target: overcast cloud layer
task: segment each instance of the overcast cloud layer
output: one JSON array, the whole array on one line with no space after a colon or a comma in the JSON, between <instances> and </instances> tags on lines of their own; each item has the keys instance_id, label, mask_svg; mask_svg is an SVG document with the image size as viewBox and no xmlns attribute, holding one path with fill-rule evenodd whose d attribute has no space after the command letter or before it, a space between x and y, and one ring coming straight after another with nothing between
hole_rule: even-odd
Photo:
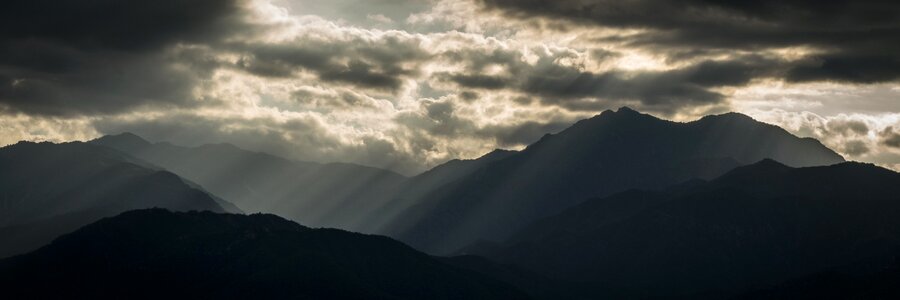
<instances>
[{"instance_id":1,"label":"overcast cloud layer","mask_svg":"<svg viewBox=\"0 0 900 300\"><path fill-rule=\"evenodd\" d=\"M706 114L737 110L804 136L813 136L849 158L900 169L900 5L895 1L746 1L440 0L314 0L86 1L12 0L0 5L0 145L23 140L80 140L127 131L152 139L188 145L226 142L299 160L351 162L389 168L411 175L452 158L474 158L495 148L518 148L603 110L625 105L666 118L684 121Z\"/></svg>"}]
</instances>

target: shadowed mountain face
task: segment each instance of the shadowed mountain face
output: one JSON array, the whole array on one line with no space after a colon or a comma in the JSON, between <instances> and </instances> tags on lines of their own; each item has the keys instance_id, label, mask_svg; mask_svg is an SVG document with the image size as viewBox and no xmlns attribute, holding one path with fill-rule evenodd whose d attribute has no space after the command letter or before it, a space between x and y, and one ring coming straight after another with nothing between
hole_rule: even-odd
<instances>
[{"instance_id":1,"label":"shadowed mountain face","mask_svg":"<svg viewBox=\"0 0 900 300\"><path fill-rule=\"evenodd\" d=\"M448 265L389 238L328 229L311 229L272 215L235 215L204 212L174 213L159 209L129 212L94 223L58 239L51 244L34 252L0 261L0 291L15 298L53 298L77 296L81 298L142 298L147 299L174 298L339 299L524 299L528 297L510 286L477 273Z\"/></svg>"},{"instance_id":2,"label":"shadowed mountain face","mask_svg":"<svg viewBox=\"0 0 900 300\"><path fill-rule=\"evenodd\" d=\"M390 194L388 204L382 207L376 216L371 217L367 223L381 233L388 234L392 233L391 228L392 223L396 223L397 218L406 218L405 211L432 196L435 191L474 174L479 170L495 162L500 161L517 153L516 151L497 149L476 159L465 160L455 159L435 167L423 173L408 179L397 189Z\"/></svg>"},{"instance_id":3,"label":"shadowed mountain face","mask_svg":"<svg viewBox=\"0 0 900 300\"><path fill-rule=\"evenodd\" d=\"M584 202L557 215L532 224L516 234L505 244L467 250L564 280L593 281L653 293L672 295L719 291L736 291L765 286L828 269L866 260L890 260L900 249L900 174L871 165L846 163L823 167L791 168L769 159L755 164L738 168L712 181L686 184L658 192L633 190Z\"/></svg>"},{"instance_id":4,"label":"shadowed mountain face","mask_svg":"<svg viewBox=\"0 0 900 300\"><path fill-rule=\"evenodd\" d=\"M811 300L826 299L900 299L900 266L895 255L888 261L864 261L798 278L775 286L746 293L733 298L742 300L759 299L807 299Z\"/></svg>"},{"instance_id":5,"label":"shadowed mountain face","mask_svg":"<svg viewBox=\"0 0 900 300\"><path fill-rule=\"evenodd\" d=\"M433 180L440 183L411 195L400 194L398 202L411 203L381 231L423 250L435 253L448 253L480 239L501 240L519 228L539 218L551 215L591 197L605 196L633 188L657 189L695 178L709 179L714 178L738 166L770 158L795 166L827 165L842 162L843 158L814 140L798 138L778 127L758 122L744 115L730 114L711 116L690 123L678 123L659 119L625 108L614 111L607 111L593 118L581 121L556 135L548 135L522 151L487 157L490 161L475 160L463 163L476 166L465 170L465 175L448 180ZM430 175L426 173L412 180Z\"/></svg>"},{"instance_id":6,"label":"shadowed mountain face","mask_svg":"<svg viewBox=\"0 0 900 300\"><path fill-rule=\"evenodd\" d=\"M292 161L267 154L243 150L228 144L205 145L197 147L183 147L165 143L150 143L132 134L127 133L114 136L105 136L90 143L109 147L165 168L183 177L198 183L214 194L222 197L248 212L267 212L274 213L315 226L334 227L371 233L371 226L367 221L387 204L388 197L406 178L390 171L356 165L339 163L325 164Z\"/></svg>"},{"instance_id":7,"label":"shadowed mountain face","mask_svg":"<svg viewBox=\"0 0 900 300\"><path fill-rule=\"evenodd\" d=\"M161 207L179 211L196 210L224 211L231 205L218 200L172 173L155 169L147 164L111 149L78 142L60 144L20 142L0 149L0 257L34 249L49 242L52 238L104 217L139 208Z\"/></svg>"}]
</instances>

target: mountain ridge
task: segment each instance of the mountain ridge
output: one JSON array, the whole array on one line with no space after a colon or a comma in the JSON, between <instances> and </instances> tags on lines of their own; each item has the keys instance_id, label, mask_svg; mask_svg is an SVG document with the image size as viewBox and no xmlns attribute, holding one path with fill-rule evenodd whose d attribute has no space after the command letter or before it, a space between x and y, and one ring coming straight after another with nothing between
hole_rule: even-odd
<instances>
[{"instance_id":1,"label":"mountain ridge","mask_svg":"<svg viewBox=\"0 0 900 300\"><path fill-rule=\"evenodd\" d=\"M232 205L205 192L202 188L171 173L112 149L80 142L74 142L57 144L46 142L39 143L21 142L0 148L0 188L2 192L0 216L0 257L23 252L40 246L58 236L105 216L136 208L163 207L178 210L210 210L220 212L237 210Z\"/></svg>"},{"instance_id":2,"label":"mountain ridge","mask_svg":"<svg viewBox=\"0 0 900 300\"><path fill-rule=\"evenodd\" d=\"M132 143L136 135L129 133L94 139L91 143L112 148L161 166L179 175L198 183L210 191L247 211L276 213L294 220L322 227L334 227L365 232L372 232L364 220L380 208L384 202L383 197L407 178L391 171L370 167L344 163L317 163L291 160L266 153L246 150L230 144L206 144L194 147L184 147L164 142L154 143ZM140 147L130 147L134 144Z\"/></svg>"},{"instance_id":3,"label":"mountain ridge","mask_svg":"<svg viewBox=\"0 0 900 300\"><path fill-rule=\"evenodd\" d=\"M712 179L740 165L752 163L764 158L772 158L794 165L825 165L845 161L840 155L816 142L801 139L776 126L759 122L745 115L726 114L683 123L664 120L626 108L617 111L607 110L596 116L579 121L559 133L549 134L522 150L478 167L471 174L431 189L414 200L405 200L413 204L400 213L382 232L431 253L451 253L476 240L503 240L515 229L539 218L558 212L587 198L607 195L632 188L661 188L695 178Z\"/></svg>"},{"instance_id":4,"label":"mountain ridge","mask_svg":"<svg viewBox=\"0 0 900 300\"><path fill-rule=\"evenodd\" d=\"M656 290L656 296L708 292L737 293L861 260L893 257L900 252L900 183L900 174L871 164L847 162L829 166L791 168L772 160L763 160L758 163L737 168L718 178L686 188L658 191L632 190L601 198L592 199L529 225L501 245L468 248L467 252L518 266L556 278L567 280L590 279L647 291Z\"/></svg>"}]
</instances>

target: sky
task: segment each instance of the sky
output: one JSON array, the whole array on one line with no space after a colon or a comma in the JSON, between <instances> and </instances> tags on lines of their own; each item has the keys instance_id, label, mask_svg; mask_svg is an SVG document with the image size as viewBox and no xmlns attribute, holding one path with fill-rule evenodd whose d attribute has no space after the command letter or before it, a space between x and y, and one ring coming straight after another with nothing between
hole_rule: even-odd
<instances>
[{"instance_id":1,"label":"sky","mask_svg":"<svg viewBox=\"0 0 900 300\"><path fill-rule=\"evenodd\" d=\"M454 158L475 158L496 148L517 149L601 111L626 106L670 120L689 121L704 115L734 111L783 127L798 136L813 137L848 158L900 170L900 2L894 1L543 0L160 0L150 1L82 0L9 0L0 5L0 146L23 140L87 140L107 134L133 132L152 141L166 141L187 146L225 142L298 160L351 162L414 174Z\"/></svg>"}]
</instances>

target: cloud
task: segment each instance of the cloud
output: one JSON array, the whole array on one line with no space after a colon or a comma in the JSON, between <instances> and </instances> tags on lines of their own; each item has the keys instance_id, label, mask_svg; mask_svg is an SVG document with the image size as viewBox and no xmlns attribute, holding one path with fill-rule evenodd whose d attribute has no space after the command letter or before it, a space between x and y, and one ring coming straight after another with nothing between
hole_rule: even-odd
<instances>
[{"instance_id":1,"label":"cloud","mask_svg":"<svg viewBox=\"0 0 900 300\"><path fill-rule=\"evenodd\" d=\"M78 115L110 114L141 106L149 105L158 107L191 106L198 104L193 97L192 90L203 76L198 69L187 69L171 63L170 59L175 53L154 54L106 53L88 53L78 52L64 58L66 65L50 67L59 69L47 70L30 69L5 63L0 68L0 104L14 110L32 114L65 116ZM5 49L11 51L34 52L42 53L56 50L36 48L21 44ZM15 60L18 55L7 53L10 60Z\"/></svg>"},{"instance_id":2,"label":"cloud","mask_svg":"<svg viewBox=\"0 0 900 300\"><path fill-rule=\"evenodd\" d=\"M343 161L390 168L410 175L453 158L475 158L495 148L519 148L603 110L624 105L681 121L717 111L765 109L809 110L816 113L784 112L781 118L793 132L822 139L828 145L854 158L888 161L900 156L898 148L890 146L899 124L886 121L880 113L896 110L896 44L894 4L886 4L864 20L865 6L839 2L814 7L810 3L762 1L760 8L719 1L634 1L376 0L298 1L266 0L132 1L127 5L114 1L15 1L0 13L0 125L4 144L17 139L83 139L125 131L182 144L229 142L242 147L307 161Z\"/></svg>"},{"instance_id":3,"label":"cloud","mask_svg":"<svg viewBox=\"0 0 900 300\"><path fill-rule=\"evenodd\" d=\"M893 126L888 126L878 134L881 139L881 143L886 146L893 148L900 149L900 130L895 130Z\"/></svg>"},{"instance_id":4,"label":"cloud","mask_svg":"<svg viewBox=\"0 0 900 300\"><path fill-rule=\"evenodd\" d=\"M354 85L361 88L369 88L395 91L400 88L405 78L414 77L420 73L419 65L428 59L428 53L419 46L420 41L414 37L397 33L387 33L374 38L364 34L349 34L343 35L337 30L331 31L324 29L311 32L298 33L292 40L270 43L261 43L253 41L232 45L232 49L242 55L235 65L239 68L256 75L274 77L292 77L302 70L314 72L320 80Z\"/></svg>"},{"instance_id":5,"label":"cloud","mask_svg":"<svg viewBox=\"0 0 900 300\"><path fill-rule=\"evenodd\" d=\"M347 128L333 126L319 114L312 113L298 114L287 114L266 110L243 115L225 112L213 113L209 112L201 113L186 111L150 116L133 116L95 120L92 125L102 134L113 134L123 132L132 132L153 141L167 141L178 145L195 146L214 143L228 142L245 149L269 153L292 159L323 162L353 162L395 170L405 173L413 173L421 171L421 163L400 149L396 149L393 140L374 134L348 132Z\"/></svg>"},{"instance_id":6,"label":"cloud","mask_svg":"<svg viewBox=\"0 0 900 300\"><path fill-rule=\"evenodd\" d=\"M836 134L845 135L866 135L869 131L868 125L864 121L855 119L836 118L829 120L825 123L828 131Z\"/></svg>"},{"instance_id":7,"label":"cloud","mask_svg":"<svg viewBox=\"0 0 900 300\"><path fill-rule=\"evenodd\" d=\"M786 77L788 81L796 82L815 81L829 81L827 80L860 83L874 83L900 80L900 56L884 55L855 55L844 53L814 56L799 63L789 71Z\"/></svg>"},{"instance_id":8,"label":"cloud","mask_svg":"<svg viewBox=\"0 0 900 300\"><path fill-rule=\"evenodd\" d=\"M240 3L226 0L174 1L138 1L126 3L111 0L89 1L13 1L6 2L0 14L0 104L10 109L35 114L52 115L107 114L147 105L169 106L192 105L191 91L204 74L173 61L184 53L181 45L212 42L241 30L251 30L241 20Z\"/></svg>"},{"instance_id":9,"label":"cloud","mask_svg":"<svg viewBox=\"0 0 900 300\"><path fill-rule=\"evenodd\" d=\"M507 112L502 107L510 107L509 102L516 100L503 98L481 99L474 102L458 101L464 95L451 95L437 99L430 99L422 102L420 109L404 112L398 115L395 120L408 135L413 137L418 151L435 151L441 155L433 158L433 162L461 157L468 158L478 157L496 148L518 149L535 142L548 133L554 133L568 127L586 115L569 115L539 110L515 109Z\"/></svg>"},{"instance_id":10,"label":"cloud","mask_svg":"<svg viewBox=\"0 0 900 300\"><path fill-rule=\"evenodd\" d=\"M389 25L401 25L394 21L404 20L411 14L426 10L433 4L433 0L332 0L328 1L314 0L275 0L276 5L288 8L293 15L314 15L338 22L343 25L367 27L375 27Z\"/></svg>"},{"instance_id":11,"label":"cloud","mask_svg":"<svg viewBox=\"0 0 900 300\"><path fill-rule=\"evenodd\" d=\"M900 128L900 114L892 113L886 113L878 115L852 114L839 114L835 116L822 116L808 112L790 112L777 109L749 112L753 117L762 121L778 125L799 136L816 138L829 147L851 159L872 162L891 168L900 169L900 143L900 134L893 128Z\"/></svg>"},{"instance_id":12,"label":"cloud","mask_svg":"<svg viewBox=\"0 0 900 300\"><path fill-rule=\"evenodd\" d=\"M852 156L856 156L857 157L866 154L870 152L870 150L866 142L859 140L852 140L843 144L839 150L842 152Z\"/></svg>"},{"instance_id":13,"label":"cloud","mask_svg":"<svg viewBox=\"0 0 900 300\"><path fill-rule=\"evenodd\" d=\"M700 49L707 51L725 50L736 51L752 51L796 47L806 47L814 49L796 64L788 64L793 69L784 77L791 81L833 81L863 83L893 81L900 78L900 14L900 4L888 1L779 1L771 0L747 2L743 1L695 0L671 1L639 0L635 1L579 0L546 1L542 0L477 0L486 8L503 12L508 16L519 19L537 17L555 20L567 20L573 24L611 28L627 29L632 31L608 37L607 41L624 43L639 47L651 47L664 52L682 52Z\"/></svg>"},{"instance_id":14,"label":"cloud","mask_svg":"<svg viewBox=\"0 0 900 300\"><path fill-rule=\"evenodd\" d=\"M39 40L60 45L67 45L82 49L154 50L179 42L215 39L230 33L240 24L240 3L236 0L200 0L187 2L172 0L148 1L136 1L126 4L113 0L81 1L24 0L11 0L4 3L4 9L0 14L0 35L5 43L13 43L25 40Z\"/></svg>"},{"instance_id":15,"label":"cloud","mask_svg":"<svg viewBox=\"0 0 900 300\"><path fill-rule=\"evenodd\" d=\"M606 52L598 58L569 49L524 52L519 50L501 49L485 50L470 49L463 51L444 53L445 58L464 62L463 70L438 73L435 77L444 82L451 82L464 88L494 90L506 89L539 96L542 103L561 106L576 110L598 110L628 101L638 103L640 107L670 113L686 107L722 104L727 96L710 89L720 87L743 86L755 79L773 77L780 72L777 59L754 55L736 57L726 60L705 60L672 70L656 71L629 71L614 69L599 72L591 71L587 64L600 62L609 56ZM529 53L533 57L529 63Z\"/></svg>"},{"instance_id":16,"label":"cloud","mask_svg":"<svg viewBox=\"0 0 900 300\"><path fill-rule=\"evenodd\" d=\"M320 87L306 86L301 86L292 92L292 98L299 104L298 109L311 110L331 111L336 110L370 109L377 110L382 106L387 105L386 101L374 98L368 95L347 88L329 89Z\"/></svg>"},{"instance_id":17,"label":"cloud","mask_svg":"<svg viewBox=\"0 0 900 300\"><path fill-rule=\"evenodd\" d=\"M0 145L5 145L14 144L21 140L36 141L64 142L74 140L86 140L96 137L98 134L91 124L93 120L89 118L73 118L63 119L51 117L35 116L31 116L23 114L5 114L0 120Z\"/></svg>"},{"instance_id":18,"label":"cloud","mask_svg":"<svg viewBox=\"0 0 900 300\"><path fill-rule=\"evenodd\" d=\"M545 123L533 121L527 121L520 124L516 124L493 126L489 126L480 130L479 133L486 136L490 136L496 139L498 145L502 147L518 147L524 145L528 145L538 141L543 136L547 134L556 133L572 125L572 122L558 121L553 121Z\"/></svg>"}]
</instances>

